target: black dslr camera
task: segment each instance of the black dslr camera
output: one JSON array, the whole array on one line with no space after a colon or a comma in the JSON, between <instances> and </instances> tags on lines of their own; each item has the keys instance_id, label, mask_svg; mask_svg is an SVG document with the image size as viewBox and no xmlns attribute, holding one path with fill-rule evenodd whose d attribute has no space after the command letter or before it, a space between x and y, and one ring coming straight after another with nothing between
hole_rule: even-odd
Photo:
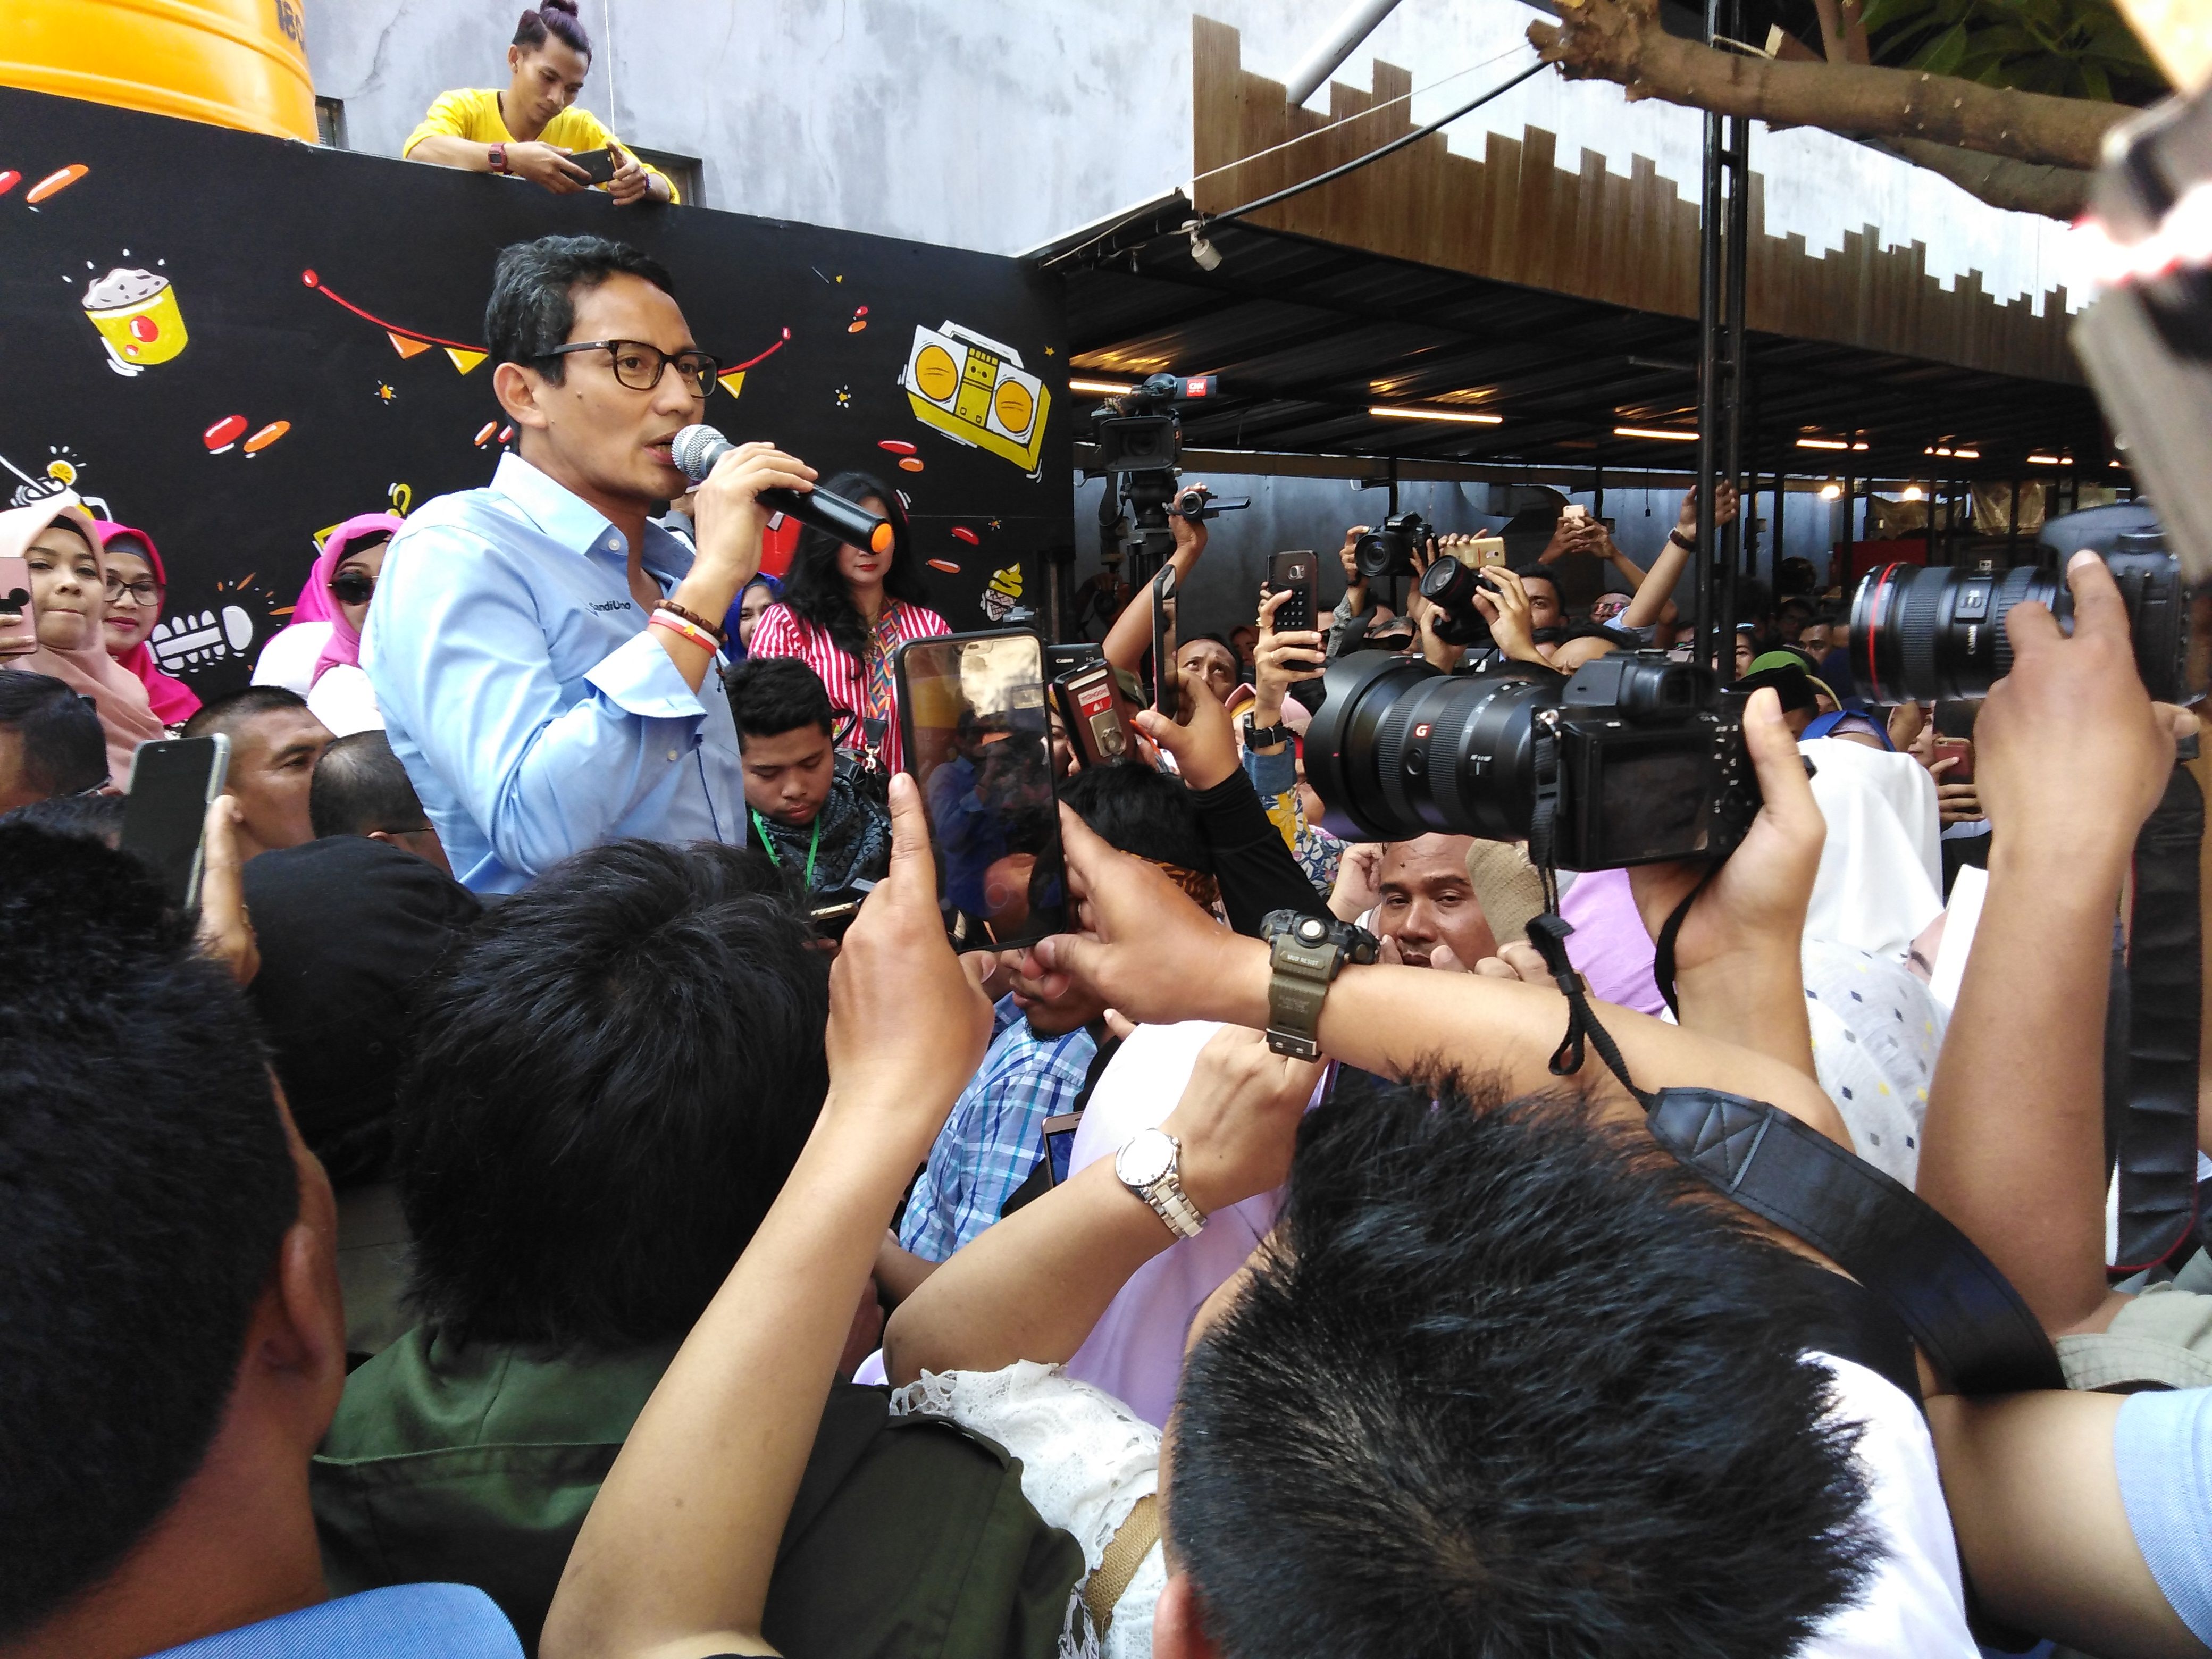
<instances>
[{"instance_id":1,"label":"black dslr camera","mask_svg":"<svg viewBox=\"0 0 2212 1659\"><path fill-rule=\"evenodd\" d=\"M1386 519L1381 529L1370 531L1358 538L1354 545L1355 566L1362 576L1369 580L1388 579L1412 573L1413 552L1436 532L1417 512L1407 511Z\"/></svg>"},{"instance_id":2,"label":"black dslr camera","mask_svg":"<svg viewBox=\"0 0 2212 1659\"><path fill-rule=\"evenodd\" d=\"M1530 842L1531 859L1573 871L1605 869L1661 860L1725 858L1743 838L1761 802L1741 731L1746 694L1725 690L1709 670L1653 652L1615 653L1590 661L1570 678L1516 663L1498 672L1447 677L1420 660L1368 652L1340 659L1323 676L1324 700L1309 730L1304 751L1309 777L1327 806L1323 826L1349 839L1393 841L1435 833Z\"/></svg>"},{"instance_id":3,"label":"black dslr camera","mask_svg":"<svg viewBox=\"0 0 2212 1659\"><path fill-rule=\"evenodd\" d=\"M1180 377L1162 372L1151 376L1127 392L1116 394L1093 411L1091 424L1098 453L1090 470L1113 481L1100 503L1100 525L1118 545L1125 524L1121 507L1127 506L1132 540L1144 556L1135 574L1146 576L1173 551L1170 518L1208 519L1249 505L1249 500L1218 501L1195 489L1177 490L1181 442L1179 405L1219 395L1218 378L1214 376Z\"/></svg>"}]
</instances>

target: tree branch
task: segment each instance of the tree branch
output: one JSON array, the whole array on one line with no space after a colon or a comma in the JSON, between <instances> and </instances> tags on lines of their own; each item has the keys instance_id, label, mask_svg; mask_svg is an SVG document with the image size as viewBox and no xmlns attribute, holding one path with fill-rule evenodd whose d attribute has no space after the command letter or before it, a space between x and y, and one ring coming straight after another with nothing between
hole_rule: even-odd
<instances>
[{"instance_id":1,"label":"tree branch","mask_svg":"<svg viewBox=\"0 0 2212 1659\"><path fill-rule=\"evenodd\" d=\"M2001 209L2033 213L2070 223L2087 209L2090 173L2080 169L2047 166L1998 157L1916 138L1893 137L1878 142L1911 162L1946 179L1986 204Z\"/></svg>"},{"instance_id":2,"label":"tree branch","mask_svg":"<svg viewBox=\"0 0 2212 1659\"><path fill-rule=\"evenodd\" d=\"M1656 0L1577 0L1562 7L1560 26L1532 22L1527 38L1569 78L1603 78L1622 84L1632 100L1651 97L1721 114L1750 117L1780 125L1818 126L1840 133L1922 140L2032 163L2083 170L2096 167L2104 131L2130 112L2110 104L1990 87L1954 77L1855 64L1788 62L1727 53L1666 33L1660 25Z\"/></svg>"}]
</instances>

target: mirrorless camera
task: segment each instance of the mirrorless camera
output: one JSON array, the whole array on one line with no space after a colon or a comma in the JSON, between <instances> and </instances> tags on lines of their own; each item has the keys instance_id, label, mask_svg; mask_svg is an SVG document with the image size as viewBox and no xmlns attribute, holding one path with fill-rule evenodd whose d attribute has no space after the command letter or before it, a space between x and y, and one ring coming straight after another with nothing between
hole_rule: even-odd
<instances>
[{"instance_id":1,"label":"mirrorless camera","mask_svg":"<svg viewBox=\"0 0 2212 1659\"><path fill-rule=\"evenodd\" d=\"M1881 703L1980 698L2011 669L2013 654L2004 620L2014 605L2030 600L2049 607L2066 633L2073 631L2073 599L2062 571L2054 568L2023 568L2001 572L1894 564L1869 573L1853 597L1850 647L1854 672L1866 694ZM2178 560L2168 551L2161 532L2121 532L2100 552L2126 603L2137 668L2154 700L2184 702L2189 633L2187 599ZM2046 525L2046 536L2068 522L2063 517Z\"/></svg>"},{"instance_id":2,"label":"mirrorless camera","mask_svg":"<svg viewBox=\"0 0 2212 1659\"><path fill-rule=\"evenodd\" d=\"M1586 664L1570 678L1527 664L1468 676L1444 676L1424 661L1364 652L1331 664L1304 750L1309 778L1327 805L1323 826L1347 839L1394 841L1433 833L1531 842L1530 857L1570 870L1599 870L1660 860L1723 858L1739 843L1759 806L1759 794L1741 732L1746 694L1725 690L1709 670L1653 652L1611 653Z\"/></svg>"}]
</instances>

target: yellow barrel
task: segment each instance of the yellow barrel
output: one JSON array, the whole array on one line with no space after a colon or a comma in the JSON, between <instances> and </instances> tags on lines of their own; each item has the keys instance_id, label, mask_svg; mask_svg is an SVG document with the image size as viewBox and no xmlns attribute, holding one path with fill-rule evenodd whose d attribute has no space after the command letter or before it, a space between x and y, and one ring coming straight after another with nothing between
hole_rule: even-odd
<instances>
[{"instance_id":1,"label":"yellow barrel","mask_svg":"<svg viewBox=\"0 0 2212 1659\"><path fill-rule=\"evenodd\" d=\"M276 136L316 140L317 122L304 42L303 0L0 0L0 83Z\"/></svg>"}]
</instances>

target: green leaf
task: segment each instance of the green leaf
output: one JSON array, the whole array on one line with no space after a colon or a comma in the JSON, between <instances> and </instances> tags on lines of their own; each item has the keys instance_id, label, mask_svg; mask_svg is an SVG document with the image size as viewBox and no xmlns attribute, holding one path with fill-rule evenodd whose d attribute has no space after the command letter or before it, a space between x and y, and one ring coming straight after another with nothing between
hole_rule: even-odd
<instances>
[{"instance_id":1,"label":"green leaf","mask_svg":"<svg viewBox=\"0 0 2212 1659\"><path fill-rule=\"evenodd\" d=\"M1968 32L1962 23L1950 28L1916 55L1910 67L1934 74L1948 75L1953 73L1964 58L1968 46Z\"/></svg>"}]
</instances>

